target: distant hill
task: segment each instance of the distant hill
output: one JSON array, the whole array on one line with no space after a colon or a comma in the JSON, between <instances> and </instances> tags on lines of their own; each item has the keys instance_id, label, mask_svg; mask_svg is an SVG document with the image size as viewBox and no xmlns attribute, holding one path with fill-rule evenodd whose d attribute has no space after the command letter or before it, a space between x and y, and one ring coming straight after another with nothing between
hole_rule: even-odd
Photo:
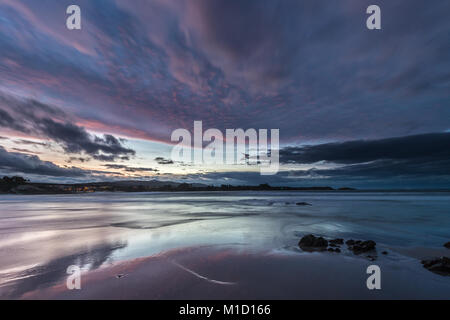
<instances>
[{"instance_id":1,"label":"distant hill","mask_svg":"<svg viewBox=\"0 0 450 320\"><path fill-rule=\"evenodd\" d=\"M140 192L163 191L169 192L174 191L242 191L249 190L260 191L283 190L287 191L291 190L310 191L335 191L335 189L326 186L324 187L274 187L267 184L262 184L255 186L241 185L243 186L229 185L214 186L198 183L182 183L170 181L162 181L158 180L142 181L137 180L125 181L101 182L70 184L40 183L33 183L20 177L4 177L0 182L0 193L27 194L65 194L76 193L99 192ZM343 188L343 190L349 190L349 188Z\"/></svg>"}]
</instances>

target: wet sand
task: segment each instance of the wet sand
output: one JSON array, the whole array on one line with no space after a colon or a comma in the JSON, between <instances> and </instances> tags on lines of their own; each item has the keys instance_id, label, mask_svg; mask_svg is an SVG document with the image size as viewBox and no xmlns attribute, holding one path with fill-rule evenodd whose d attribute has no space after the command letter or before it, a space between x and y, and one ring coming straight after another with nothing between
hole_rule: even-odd
<instances>
[{"instance_id":1,"label":"wet sand","mask_svg":"<svg viewBox=\"0 0 450 320\"><path fill-rule=\"evenodd\" d=\"M342 255L327 253L279 252L275 251L261 252L248 252L238 248L192 247L170 251L157 255L125 261L82 274L81 290L68 290L64 281L53 286L29 292L19 298L26 299L450 299L450 278L429 273L421 265L417 259L406 257L402 260L383 257L374 262L369 261L363 257ZM367 277L366 269L371 264L379 265L381 269L381 290L368 290L366 284Z\"/></svg>"},{"instance_id":2,"label":"wet sand","mask_svg":"<svg viewBox=\"0 0 450 320\"><path fill-rule=\"evenodd\" d=\"M450 216L450 193L383 193L259 192L195 193L117 193L46 196L21 196L5 195L0 197L0 299L335 299L386 299L427 298L450 299L450 278L432 273L421 265L420 260L450 255L450 250L442 246L449 240ZM378 259L373 262L363 256L356 256L343 244L340 253L303 253L298 246L299 240L308 233L331 239L375 240ZM81 290L68 291L66 287L67 268L73 264L83 269ZM371 291L366 288L367 267L372 264L381 266L381 291ZM312 206L297 206L305 201Z\"/></svg>"}]
</instances>

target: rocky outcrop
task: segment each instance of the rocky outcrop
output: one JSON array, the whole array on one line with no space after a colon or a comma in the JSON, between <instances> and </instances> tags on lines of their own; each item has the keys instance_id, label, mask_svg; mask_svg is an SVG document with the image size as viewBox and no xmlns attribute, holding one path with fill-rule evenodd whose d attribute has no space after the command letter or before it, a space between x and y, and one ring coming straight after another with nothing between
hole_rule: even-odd
<instances>
[{"instance_id":1,"label":"rocky outcrop","mask_svg":"<svg viewBox=\"0 0 450 320\"><path fill-rule=\"evenodd\" d=\"M336 247L340 245L344 244L344 239L334 239L329 241L330 245L331 246Z\"/></svg>"},{"instance_id":2,"label":"rocky outcrop","mask_svg":"<svg viewBox=\"0 0 450 320\"><path fill-rule=\"evenodd\" d=\"M449 249L450 249L450 241L446 243L445 242L444 247L445 247Z\"/></svg>"},{"instance_id":3,"label":"rocky outcrop","mask_svg":"<svg viewBox=\"0 0 450 320\"><path fill-rule=\"evenodd\" d=\"M349 240L345 242L347 243L348 249L357 255L368 252L374 250L376 246L376 242L371 240L364 241L358 240Z\"/></svg>"},{"instance_id":4,"label":"rocky outcrop","mask_svg":"<svg viewBox=\"0 0 450 320\"><path fill-rule=\"evenodd\" d=\"M341 252L340 245L344 243L344 239L333 239L328 241L322 237L317 237L311 234L302 237L299 243L299 246L302 250L310 252L317 251L325 251L339 253Z\"/></svg>"},{"instance_id":5,"label":"rocky outcrop","mask_svg":"<svg viewBox=\"0 0 450 320\"><path fill-rule=\"evenodd\" d=\"M324 251L327 249L328 245L328 241L326 240L322 237L315 237L315 236L311 234L303 237L301 239L298 245L302 250L307 251Z\"/></svg>"},{"instance_id":6,"label":"rocky outcrop","mask_svg":"<svg viewBox=\"0 0 450 320\"><path fill-rule=\"evenodd\" d=\"M297 202L296 205L299 206L310 206L312 205L306 202Z\"/></svg>"},{"instance_id":7,"label":"rocky outcrop","mask_svg":"<svg viewBox=\"0 0 450 320\"><path fill-rule=\"evenodd\" d=\"M336 253L341 253L341 245L344 244L344 239L340 238L328 240L322 237L317 237L311 234L310 234L301 238L301 239L298 245L304 251L312 252L313 251L326 251ZM366 253L370 254L366 256L369 260L373 261L377 259L376 248L376 242L371 240L364 241L358 240L347 240L345 243L348 247L348 249L356 255ZM388 254L384 250L383 254Z\"/></svg>"},{"instance_id":8,"label":"rocky outcrop","mask_svg":"<svg viewBox=\"0 0 450 320\"><path fill-rule=\"evenodd\" d=\"M437 258L429 260L425 260L421 261L421 262L426 269L434 273L445 276L450 276L450 258L446 257L440 257L442 258Z\"/></svg>"}]
</instances>

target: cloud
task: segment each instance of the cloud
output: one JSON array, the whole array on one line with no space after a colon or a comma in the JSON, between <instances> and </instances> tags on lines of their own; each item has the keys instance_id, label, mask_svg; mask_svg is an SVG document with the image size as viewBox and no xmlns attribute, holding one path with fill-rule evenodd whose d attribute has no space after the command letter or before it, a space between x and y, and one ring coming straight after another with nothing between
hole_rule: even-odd
<instances>
[{"instance_id":1,"label":"cloud","mask_svg":"<svg viewBox=\"0 0 450 320\"><path fill-rule=\"evenodd\" d=\"M27 149L19 148L12 148L12 150L22 153L33 154L41 154L41 152L32 151Z\"/></svg>"},{"instance_id":2,"label":"cloud","mask_svg":"<svg viewBox=\"0 0 450 320\"><path fill-rule=\"evenodd\" d=\"M17 172L27 174L35 174L44 176L63 177L84 177L90 174L92 172L73 167L67 168L58 166L48 161L42 161L38 156L19 153L9 152L0 146L0 168L8 172L16 173Z\"/></svg>"},{"instance_id":3,"label":"cloud","mask_svg":"<svg viewBox=\"0 0 450 320\"><path fill-rule=\"evenodd\" d=\"M136 154L118 135L168 142L172 130L179 128L192 129L193 120L202 120L205 128L229 129L234 128L279 128L282 145L337 141L337 143L281 150L284 163L314 164L319 161L333 164L332 168L318 168L305 172L293 172L288 179L330 176L343 177L352 173L359 176L389 176L398 172L422 176L446 170L445 157L433 146L445 144L443 139L425 137L412 142L383 139L445 131L450 127L450 73L448 36L450 1L441 1L432 5L422 0L399 1L381 0L377 3L382 9L382 30L370 31L365 27L366 9L370 0L315 1L267 0L190 0L79 1L83 11L83 31L73 33L60 25L65 4L59 1L48 1L44 7L39 1L8 0L0 2L0 16L7 17L0 30L0 67L2 74L0 101L0 126L41 138L55 141L71 156L107 161L129 160ZM161 158L156 163L170 165L172 160ZM96 136L90 132L108 132L108 135Z\"/></svg>"},{"instance_id":4,"label":"cloud","mask_svg":"<svg viewBox=\"0 0 450 320\"><path fill-rule=\"evenodd\" d=\"M346 164L359 163L380 160L420 160L420 159L440 161L450 159L450 133L433 133L431 134L415 135L402 137L373 140L360 140L344 142L330 143L299 147L288 147L280 150L280 161L284 163L294 163L309 164L323 161Z\"/></svg>"},{"instance_id":5,"label":"cloud","mask_svg":"<svg viewBox=\"0 0 450 320\"><path fill-rule=\"evenodd\" d=\"M432 134L417 135L394 138L374 140L362 140L337 143L330 143L312 146L296 147L291 147L280 150L280 162L287 164L314 164L322 161L330 168L324 168L323 162L320 168L313 168L309 170L297 170L290 173L290 177L310 177L336 179L336 178L357 179L365 178L370 179L384 179L388 180L401 177L410 178L426 178L431 182L437 178L450 180L450 133L436 133Z\"/></svg>"},{"instance_id":6,"label":"cloud","mask_svg":"<svg viewBox=\"0 0 450 320\"><path fill-rule=\"evenodd\" d=\"M74 161L78 161L83 163L88 162L92 159L89 158L79 157L71 157L65 162L70 163Z\"/></svg>"},{"instance_id":7,"label":"cloud","mask_svg":"<svg viewBox=\"0 0 450 320\"><path fill-rule=\"evenodd\" d=\"M447 188L450 184L450 133L434 133L375 140L361 140L296 147L287 147L280 150L281 171L277 175L271 176L262 176L257 172L208 172L184 175L183 180L213 184L245 184L255 185L263 183L282 186L324 186L329 185L334 187L347 186L354 186L360 188ZM181 179L181 176L173 175L171 179ZM298 169L305 165L311 169Z\"/></svg>"},{"instance_id":8,"label":"cloud","mask_svg":"<svg viewBox=\"0 0 450 320\"><path fill-rule=\"evenodd\" d=\"M109 169L113 169L124 170L127 172L134 172L132 173L139 172L156 172L160 171L158 169L143 167L131 167L126 165L112 164L107 164L103 166Z\"/></svg>"},{"instance_id":9,"label":"cloud","mask_svg":"<svg viewBox=\"0 0 450 320\"><path fill-rule=\"evenodd\" d=\"M165 165L174 164L174 162L172 160L161 157L157 157L154 159L158 164Z\"/></svg>"},{"instance_id":10,"label":"cloud","mask_svg":"<svg viewBox=\"0 0 450 320\"><path fill-rule=\"evenodd\" d=\"M389 137L443 131L449 127L449 55L448 37L450 4L444 1L431 5L421 0L412 0L407 3L385 0L378 1L383 13L382 31L372 32L365 27L367 0L347 0L323 3L316 1L239 0L191 1L182 0L80 1L83 11L83 31L76 34L60 27L63 5L58 1L41 6L38 1L2 1L0 11L8 20L0 31L0 65L2 72L2 88L32 96L39 96L42 101L59 100L63 109L90 124L95 123L140 138L168 141L174 128L191 128L193 120L201 120L210 128L281 128L281 141L290 142ZM46 16L45 24L36 17ZM17 120L13 125L22 126Z\"/></svg>"},{"instance_id":11,"label":"cloud","mask_svg":"<svg viewBox=\"0 0 450 320\"><path fill-rule=\"evenodd\" d=\"M418 178L416 177L426 178L431 182L437 177L446 179L450 183L450 160L439 160L417 159L410 160L376 160L368 163L354 164L344 166L339 168L325 169L312 169L304 171L291 171L291 177L317 177L333 179L334 178L359 179L365 178L372 179L386 179L386 183L391 179L402 177L408 178Z\"/></svg>"},{"instance_id":12,"label":"cloud","mask_svg":"<svg viewBox=\"0 0 450 320\"><path fill-rule=\"evenodd\" d=\"M51 119L47 118L42 120L38 125L41 132L47 137L61 144L64 150L68 153L83 153L101 161L113 161L120 156L135 155L135 151L124 147L120 141L115 137L109 134L106 134L102 137L91 135L83 128L68 122L64 123L56 122Z\"/></svg>"},{"instance_id":13,"label":"cloud","mask_svg":"<svg viewBox=\"0 0 450 320\"><path fill-rule=\"evenodd\" d=\"M18 139L20 140L15 140L14 143L24 145L30 145L37 146L48 147L49 145L49 143L39 142L23 139Z\"/></svg>"},{"instance_id":14,"label":"cloud","mask_svg":"<svg viewBox=\"0 0 450 320\"><path fill-rule=\"evenodd\" d=\"M135 151L129 148L124 147L123 142L109 133L102 136L93 135L87 132L85 128L77 125L70 122L70 117L60 110L52 106L35 101L37 100L15 98L11 96L0 95L0 111L2 118L0 125L4 127L50 139L60 144L66 153L73 154L84 154L100 161L114 161L117 159L130 159L127 157L135 155ZM19 143L26 144L39 144L26 140L20 140ZM52 118L56 116L56 120Z\"/></svg>"},{"instance_id":15,"label":"cloud","mask_svg":"<svg viewBox=\"0 0 450 320\"><path fill-rule=\"evenodd\" d=\"M27 132L29 131L18 122L20 121L16 121L13 117L11 117L9 113L5 111L0 109L0 126L3 127L11 128L12 129L23 132Z\"/></svg>"}]
</instances>

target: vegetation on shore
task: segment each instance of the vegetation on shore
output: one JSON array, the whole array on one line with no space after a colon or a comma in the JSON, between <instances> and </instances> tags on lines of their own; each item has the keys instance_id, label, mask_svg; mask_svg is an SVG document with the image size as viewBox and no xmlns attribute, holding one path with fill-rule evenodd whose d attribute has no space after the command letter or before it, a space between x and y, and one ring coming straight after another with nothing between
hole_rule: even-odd
<instances>
[{"instance_id":1,"label":"vegetation on shore","mask_svg":"<svg viewBox=\"0 0 450 320\"><path fill-rule=\"evenodd\" d=\"M21 177L4 177L0 182L0 193L23 194L64 194L94 192L138 192L163 191L167 192L174 191L282 191L332 191L339 190L344 191L355 190L350 188L335 189L329 186L321 187L277 187L266 184L262 184L255 186L241 185L243 186L227 185L215 186L211 185L182 183L155 180L147 181L130 181L102 182L78 184L33 183L28 180Z\"/></svg>"},{"instance_id":2,"label":"vegetation on shore","mask_svg":"<svg viewBox=\"0 0 450 320\"><path fill-rule=\"evenodd\" d=\"M29 183L29 181L21 177L17 176L9 177L6 176L1 179L0 180L0 192L3 193L8 193L20 186L25 185Z\"/></svg>"}]
</instances>

